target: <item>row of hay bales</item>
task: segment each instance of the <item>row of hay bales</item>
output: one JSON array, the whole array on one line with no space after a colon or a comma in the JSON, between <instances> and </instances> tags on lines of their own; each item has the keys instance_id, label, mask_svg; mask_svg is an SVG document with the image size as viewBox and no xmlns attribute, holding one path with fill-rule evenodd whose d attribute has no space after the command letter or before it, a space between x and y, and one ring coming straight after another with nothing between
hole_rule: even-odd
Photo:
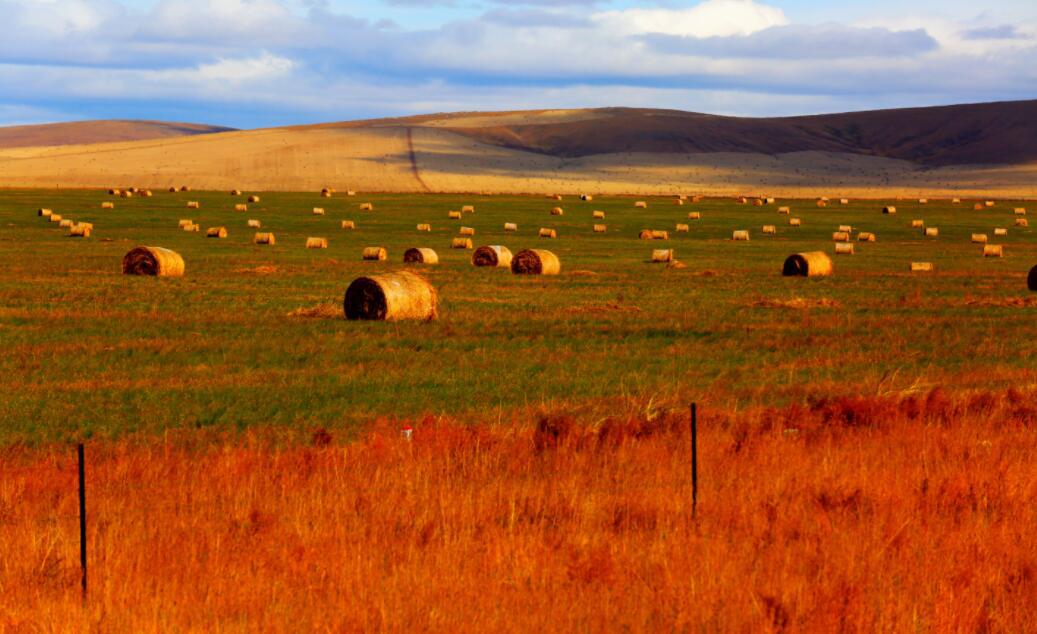
<instances>
[{"instance_id":1,"label":"row of hay bales","mask_svg":"<svg viewBox=\"0 0 1037 634\"><path fill-rule=\"evenodd\" d=\"M81 222L77 222L69 218L64 218L59 214L55 214L52 209L40 208L37 212L37 216L63 229L69 229L68 237L83 238L90 238L94 227L93 223Z\"/></svg>"}]
</instances>

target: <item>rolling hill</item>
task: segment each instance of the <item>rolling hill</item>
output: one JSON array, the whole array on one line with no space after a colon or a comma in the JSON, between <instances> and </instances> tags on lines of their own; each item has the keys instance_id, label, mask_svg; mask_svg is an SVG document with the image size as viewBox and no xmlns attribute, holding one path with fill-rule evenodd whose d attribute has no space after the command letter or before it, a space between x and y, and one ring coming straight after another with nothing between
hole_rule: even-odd
<instances>
[{"instance_id":1,"label":"rolling hill","mask_svg":"<svg viewBox=\"0 0 1037 634\"><path fill-rule=\"evenodd\" d=\"M39 147L147 140L223 132L233 130L225 127L186 123L173 123L153 121L105 120L103 121L85 121L35 125L0 127L0 148Z\"/></svg>"}]
</instances>

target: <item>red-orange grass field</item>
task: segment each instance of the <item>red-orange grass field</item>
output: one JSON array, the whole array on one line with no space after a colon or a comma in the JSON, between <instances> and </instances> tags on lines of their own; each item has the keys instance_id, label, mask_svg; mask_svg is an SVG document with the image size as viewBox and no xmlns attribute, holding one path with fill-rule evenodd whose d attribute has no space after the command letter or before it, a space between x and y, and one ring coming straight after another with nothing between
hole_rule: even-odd
<instances>
[{"instance_id":1,"label":"red-orange grass field","mask_svg":"<svg viewBox=\"0 0 1037 634\"><path fill-rule=\"evenodd\" d=\"M238 436L228 442L191 435L99 442L88 447L91 588L87 603L80 601L74 451L67 447L2 449L0 466L0 631L610 631L1023 632L1037 628L1037 482L1033 476L1037 422L1033 396L1012 390L949 396L938 389L918 397L839 399L780 409L702 412L699 441L702 479L697 517L691 516L687 414L676 411L613 417L588 426L556 412L532 421L484 427L430 419L415 422L413 441L402 439L399 421L379 421L349 443L317 429L310 444L280 443L276 437Z\"/></svg>"}]
</instances>

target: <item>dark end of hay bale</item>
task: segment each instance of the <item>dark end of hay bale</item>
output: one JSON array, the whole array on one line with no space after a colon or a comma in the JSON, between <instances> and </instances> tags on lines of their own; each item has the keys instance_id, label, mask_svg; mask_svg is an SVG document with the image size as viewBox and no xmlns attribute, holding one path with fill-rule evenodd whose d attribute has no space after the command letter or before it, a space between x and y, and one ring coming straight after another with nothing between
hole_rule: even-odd
<instances>
[{"instance_id":1,"label":"dark end of hay bale","mask_svg":"<svg viewBox=\"0 0 1037 634\"><path fill-rule=\"evenodd\" d=\"M1037 266L1034 266L1029 272L1027 281L1028 285L1028 289L1031 291L1037 292Z\"/></svg>"},{"instance_id":2,"label":"dark end of hay bale","mask_svg":"<svg viewBox=\"0 0 1037 634\"><path fill-rule=\"evenodd\" d=\"M366 277L362 277L353 281L348 288L344 300L344 310L346 318L350 320L385 320L388 312L387 299L380 285L373 279Z\"/></svg>"}]
</instances>

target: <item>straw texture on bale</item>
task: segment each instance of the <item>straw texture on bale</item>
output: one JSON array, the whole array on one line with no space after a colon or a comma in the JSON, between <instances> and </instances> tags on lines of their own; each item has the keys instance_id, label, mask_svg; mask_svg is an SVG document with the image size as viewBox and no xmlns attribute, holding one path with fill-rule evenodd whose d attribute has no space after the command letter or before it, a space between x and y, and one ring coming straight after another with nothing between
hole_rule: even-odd
<instances>
[{"instance_id":1,"label":"straw texture on bale","mask_svg":"<svg viewBox=\"0 0 1037 634\"><path fill-rule=\"evenodd\" d=\"M764 225L762 228L762 233L766 235L776 235L776 226L772 225Z\"/></svg>"},{"instance_id":2,"label":"straw texture on bale","mask_svg":"<svg viewBox=\"0 0 1037 634\"><path fill-rule=\"evenodd\" d=\"M160 247L138 246L127 253L123 258L122 267L123 273L129 275L162 276L170 277L183 276L185 269L184 260L179 254L171 250Z\"/></svg>"},{"instance_id":3,"label":"straw texture on bale","mask_svg":"<svg viewBox=\"0 0 1037 634\"><path fill-rule=\"evenodd\" d=\"M260 233L255 233L253 241L255 244L262 245L272 245L276 244L276 239L275 234L268 232L258 232Z\"/></svg>"},{"instance_id":4,"label":"straw texture on bale","mask_svg":"<svg viewBox=\"0 0 1037 634\"><path fill-rule=\"evenodd\" d=\"M786 215L790 214L790 207L786 206L783 206L778 208L777 213L782 215Z\"/></svg>"},{"instance_id":5,"label":"straw texture on bale","mask_svg":"<svg viewBox=\"0 0 1037 634\"><path fill-rule=\"evenodd\" d=\"M114 209L115 206L113 202L102 202L101 204L101 208L104 209Z\"/></svg>"},{"instance_id":6,"label":"straw texture on bale","mask_svg":"<svg viewBox=\"0 0 1037 634\"><path fill-rule=\"evenodd\" d=\"M646 201L636 201L634 207L644 209L648 207L648 205Z\"/></svg>"},{"instance_id":7,"label":"straw texture on bale","mask_svg":"<svg viewBox=\"0 0 1037 634\"><path fill-rule=\"evenodd\" d=\"M473 249L473 244L471 239L466 237L459 237L457 238L453 238L451 244L451 249Z\"/></svg>"},{"instance_id":8,"label":"straw texture on bale","mask_svg":"<svg viewBox=\"0 0 1037 634\"><path fill-rule=\"evenodd\" d=\"M983 234L973 233L971 236L971 243L985 244L988 242L988 238L987 234Z\"/></svg>"},{"instance_id":9,"label":"straw texture on bale","mask_svg":"<svg viewBox=\"0 0 1037 634\"><path fill-rule=\"evenodd\" d=\"M801 226L801 219L799 218L789 218L788 222L789 226L794 226L798 227Z\"/></svg>"},{"instance_id":10,"label":"straw texture on bale","mask_svg":"<svg viewBox=\"0 0 1037 634\"><path fill-rule=\"evenodd\" d=\"M1037 291L1037 266L1033 266L1029 271L1027 280L1028 290L1033 291Z\"/></svg>"},{"instance_id":11,"label":"straw texture on bale","mask_svg":"<svg viewBox=\"0 0 1037 634\"><path fill-rule=\"evenodd\" d=\"M604 219L605 217L605 212L603 211L593 211L592 216L593 219Z\"/></svg>"},{"instance_id":12,"label":"straw texture on bale","mask_svg":"<svg viewBox=\"0 0 1037 634\"><path fill-rule=\"evenodd\" d=\"M235 204L235 208L234 206L235 211L247 211L248 209L248 205L243 203L242 203Z\"/></svg>"},{"instance_id":13,"label":"straw texture on bale","mask_svg":"<svg viewBox=\"0 0 1037 634\"><path fill-rule=\"evenodd\" d=\"M38 216L41 217L48 217L52 215L53 211L49 209L42 208L38 210Z\"/></svg>"},{"instance_id":14,"label":"straw texture on bale","mask_svg":"<svg viewBox=\"0 0 1037 634\"><path fill-rule=\"evenodd\" d=\"M895 206L885 206L883 209L883 213L886 214L895 214L897 210Z\"/></svg>"},{"instance_id":15,"label":"straw texture on bale","mask_svg":"<svg viewBox=\"0 0 1037 634\"><path fill-rule=\"evenodd\" d=\"M461 211L463 213L474 213L475 211L475 207L471 205L464 205L466 206L462 206Z\"/></svg>"},{"instance_id":16,"label":"straw texture on bale","mask_svg":"<svg viewBox=\"0 0 1037 634\"><path fill-rule=\"evenodd\" d=\"M1008 235L1008 231L1007 228L995 228L994 231L994 235L998 237L1003 237Z\"/></svg>"},{"instance_id":17,"label":"straw texture on bale","mask_svg":"<svg viewBox=\"0 0 1037 634\"><path fill-rule=\"evenodd\" d=\"M312 210L312 215L325 215L325 208L315 207Z\"/></svg>"},{"instance_id":18,"label":"straw texture on bale","mask_svg":"<svg viewBox=\"0 0 1037 634\"><path fill-rule=\"evenodd\" d=\"M984 245L983 254L984 257L1003 257L1003 245L995 245L987 244Z\"/></svg>"},{"instance_id":19,"label":"straw texture on bale","mask_svg":"<svg viewBox=\"0 0 1037 634\"><path fill-rule=\"evenodd\" d=\"M554 216L560 216L564 215L564 211L562 208L558 207L554 207L551 211L551 215Z\"/></svg>"},{"instance_id":20,"label":"straw texture on bale","mask_svg":"<svg viewBox=\"0 0 1037 634\"><path fill-rule=\"evenodd\" d=\"M462 216L461 212L457 211L449 211L448 214L448 219L455 220L459 220L463 217Z\"/></svg>"},{"instance_id":21,"label":"straw texture on bale","mask_svg":"<svg viewBox=\"0 0 1037 634\"><path fill-rule=\"evenodd\" d=\"M504 231L509 232L514 232L518 230L518 227L516 223L505 223L504 226Z\"/></svg>"},{"instance_id":22,"label":"straw texture on bale","mask_svg":"<svg viewBox=\"0 0 1037 634\"><path fill-rule=\"evenodd\" d=\"M701 212L690 212L688 215L688 219L693 220L697 220L701 219Z\"/></svg>"},{"instance_id":23,"label":"straw texture on bale","mask_svg":"<svg viewBox=\"0 0 1037 634\"><path fill-rule=\"evenodd\" d=\"M851 243L837 243L834 245L836 254L851 255L855 254L854 245Z\"/></svg>"},{"instance_id":24,"label":"straw texture on bale","mask_svg":"<svg viewBox=\"0 0 1037 634\"><path fill-rule=\"evenodd\" d=\"M418 224L416 228L418 232L431 232L431 225L427 223L421 223L423 224Z\"/></svg>"},{"instance_id":25,"label":"straw texture on bale","mask_svg":"<svg viewBox=\"0 0 1037 634\"><path fill-rule=\"evenodd\" d=\"M686 233L690 231L689 225L684 223L678 223L675 227L675 231L679 233Z\"/></svg>"},{"instance_id":26,"label":"straw texture on bale","mask_svg":"<svg viewBox=\"0 0 1037 634\"><path fill-rule=\"evenodd\" d=\"M189 209L199 209L201 204L197 201L190 201L185 205Z\"/></svg>"},{"instance_id":27,"label":"straw texture on bale","mask_svg":"<svg viewBox=\"0 0 1037 634\"><path fill-rule=\"evenodd\" d=\"M652 251L652 263L667 263L673 260L674 251L671 249L657 249Z\"/></svg>"},{"instance_id":28,"label":"straw texture on bale","mask_svg":"<svg viewBox=\"0 0 1037 634\"><path fill-rule=\"evenodd\" d=\"M341 223L341 229L352 230L356 228L355 221L349 220L342 220Z\"/></svg>"},{"instance_id":29,"label":"straw texture on bale","mask_svg":"<svg viewBox=\"0 0 1037 634\"><path fill-rule=\"evenodd\" d=\"M516 254L512 260L511 269L514 274L543 275L558 275L561 270L560 260L555 254L547 250L527 249Z\"/></svg>"},{"instance_id":30,"label":"straw texture on bale","mask_svg":"<svg viewBox=\"0 0 1037 634\"><path fill-rule=\"evenodd\" d=\"M375 206L371 203L363 203L359 205L359 210L362 211L373 211Z\"/></svg>"},{"instance_id":31,"label":"straw texture on bale","mask_svg":"<svg viewBox=\"0 0 1037 634\"><path fill-rule=\"evenodd\" d=\"M1014 221L1014 226L1023 227L1028 227L1028 220L1024 218L1019 218Z\"/></svg>"},{"instance_id":32,"label":"straw texture on bale","mask_svg":"<svg viewBox=\"0 0 1037 634\"><path fill-rule=\"evenodd\" d=\"M839 231L832 234L832 240L836 242L850 242L850 236L849 232L843 231Z\"/></svg>"},{"instance_id":33,"label":"straw texture on bale","mask_svg":"<svg viewBox=\"0 0 1037 634\"><path fill-rule=\"evenodd\" d=\"M930 262L912 262L909 269L913 272L930 272L934 271L934 265Z\"/></svg>"},{"instance_id":34,"label":"straw texture on bale","mask_svg":"<svg viewBox=\"0 0 1037 634\"><path fill-rule=\"evenodd\" d=\"M860 232L858 235L858 242L876 242L876 235L871 232Z\"/></svg>"},{"instance_id":35,"label":"straw texture on bale","mask_svg":"<svg viewBox=\"0 0 1037 634\"><path fill-rule=\"evenodd\" d=\"M328 249L328 240L323 237L308 237L304 246L308 249Z\"/></svg>"},{"instance_id":36,"label":"straw texture on bale","mask_svg":"<svg viewBox=\"0 0 1037 634\"><path fill-rule=\"evenodd\" d=\"M472 257L472 264L477 267L510 267L513 259L513 254L507 247L500 245L484 245L475 250Z\"/></svg>"},{"instance_id":37,"label":"straw texture on bale","mask_svg":"<svg viewBox=\"0 0 1037 634\"><path fill-rule=\"evenodd\" d=\"M352 282L345 293L344 302L344 312L347 319L385 321L412 320L430 321L436 319L438 312L438 294L429 282L417 274L407 271L400 272L358 278Z\"/></svg>"},{"instance_id":38,"label":"straw texture on bale","mask_svg":"<svg viewBox=\"0 0 1037 634\"><path fill-rule=\"evenodd\" d=\"M214 227L208 228L206 234L208 238L218 238L222 239L227 237L228 233L226 228L221 226L222 227Z\"/></svg>"},{"instance_id":39,"label":"straw texture on bale","mask_svg":"<svg viewBox=\"0 0 1037 634\"><path fill-rule=\"evenodd\" d=\"M794 254L786 258L783 267L783 276L790 276L817 277L832 275L833 267L830 257L824 252L816 251Z\"/></svg>"},{"instance_id":40,"label":"straw texture on bale","mask_svg":"<svg viewBox=\"0 0 1037 634\"><path fill-rule=\"evenodd\" d=\"M381 261L386 260L388 256L387 251L384 247L365 247L362 252L362 259L368 261Z\"/></svg>"},{"instance_id":41,"label":"straw texture on bale","mask_svg":"<svg viewBox=\"0 0 1037 634\"><path fill-rule=\"evenodd\" d=\"M262 200L261 199L258 195L250 195L247 200L248 203L258 203Z\"/></svg>"},{"instance_id":42,"label":"straw texture on bale","mask_svg":"<svg viewBox=\"0 0 1037 634\"><path fill-rule=\"evenodd\" d=\"M81 237L86 238L90 237L92 231L92 227L81 225L73 225L70 229L69 237Z\"/></svg>"},{"instance_id":43,"label":"straw texture on bale","mask_svg":"<svg viewBox=\"0 0 1037 634\"><path fill-rule=\"evenodd\" d=\"M417 247L407 249L404 254L404 263L417 264L428 264L433 265L439 263L438 253L430 248L424 248Z\"/></svg>"},{"instance_id":44,"label":"straw texture on bale","mask_svg":"<svg viewBox=\"0 0 1037 634\"><path fill-rule=\"evenodd\" d=\"M256 219L249 219L247 222L247 228L261 228L262 224L260 220Z\"/></svg>"},{"instance_id":45,"label":"straw texture on bale","mask_svg":"<svg viewBox=\"0 0 1037 634\"><path fill-rule=\"evenodd\" d=\"M593 227L593 232L596 233L606 233L607 231L607 225L601 224L595 224Z\"/></svg>"},{"instance_id":46,"label":"straw texture on bale","mask_svg":"<svg viewBox=\"0 0 1037 634\"><path fill-rule=\"evenodd\" d=\"M749 231L745 230L734 230L732 236L732 241L749 241L750 239Z\"/></svg>"},{"instance_id":47,"label":"straw texture on bale","mask_svg":"<svg viewBox=\"0 0 1037 634\"><path fill-rule=\"evenodd\" d=\"M541 228L539 231L538 236L542 238L552 238L552 239L557 237L557 233L555 229L545 228Z\"/></svg>"},{"instance_id":48,"label":"straw texture on bale","mask_svg":"<svg viewBox=\"0 0 1037 634\"><path fill-rule=\"evenodd\" d=\"M466 227L462 226L459 231L459 235L464 236L474 236L476 232L474 228L470 227Z\"/></svg>"}]
</instances>

